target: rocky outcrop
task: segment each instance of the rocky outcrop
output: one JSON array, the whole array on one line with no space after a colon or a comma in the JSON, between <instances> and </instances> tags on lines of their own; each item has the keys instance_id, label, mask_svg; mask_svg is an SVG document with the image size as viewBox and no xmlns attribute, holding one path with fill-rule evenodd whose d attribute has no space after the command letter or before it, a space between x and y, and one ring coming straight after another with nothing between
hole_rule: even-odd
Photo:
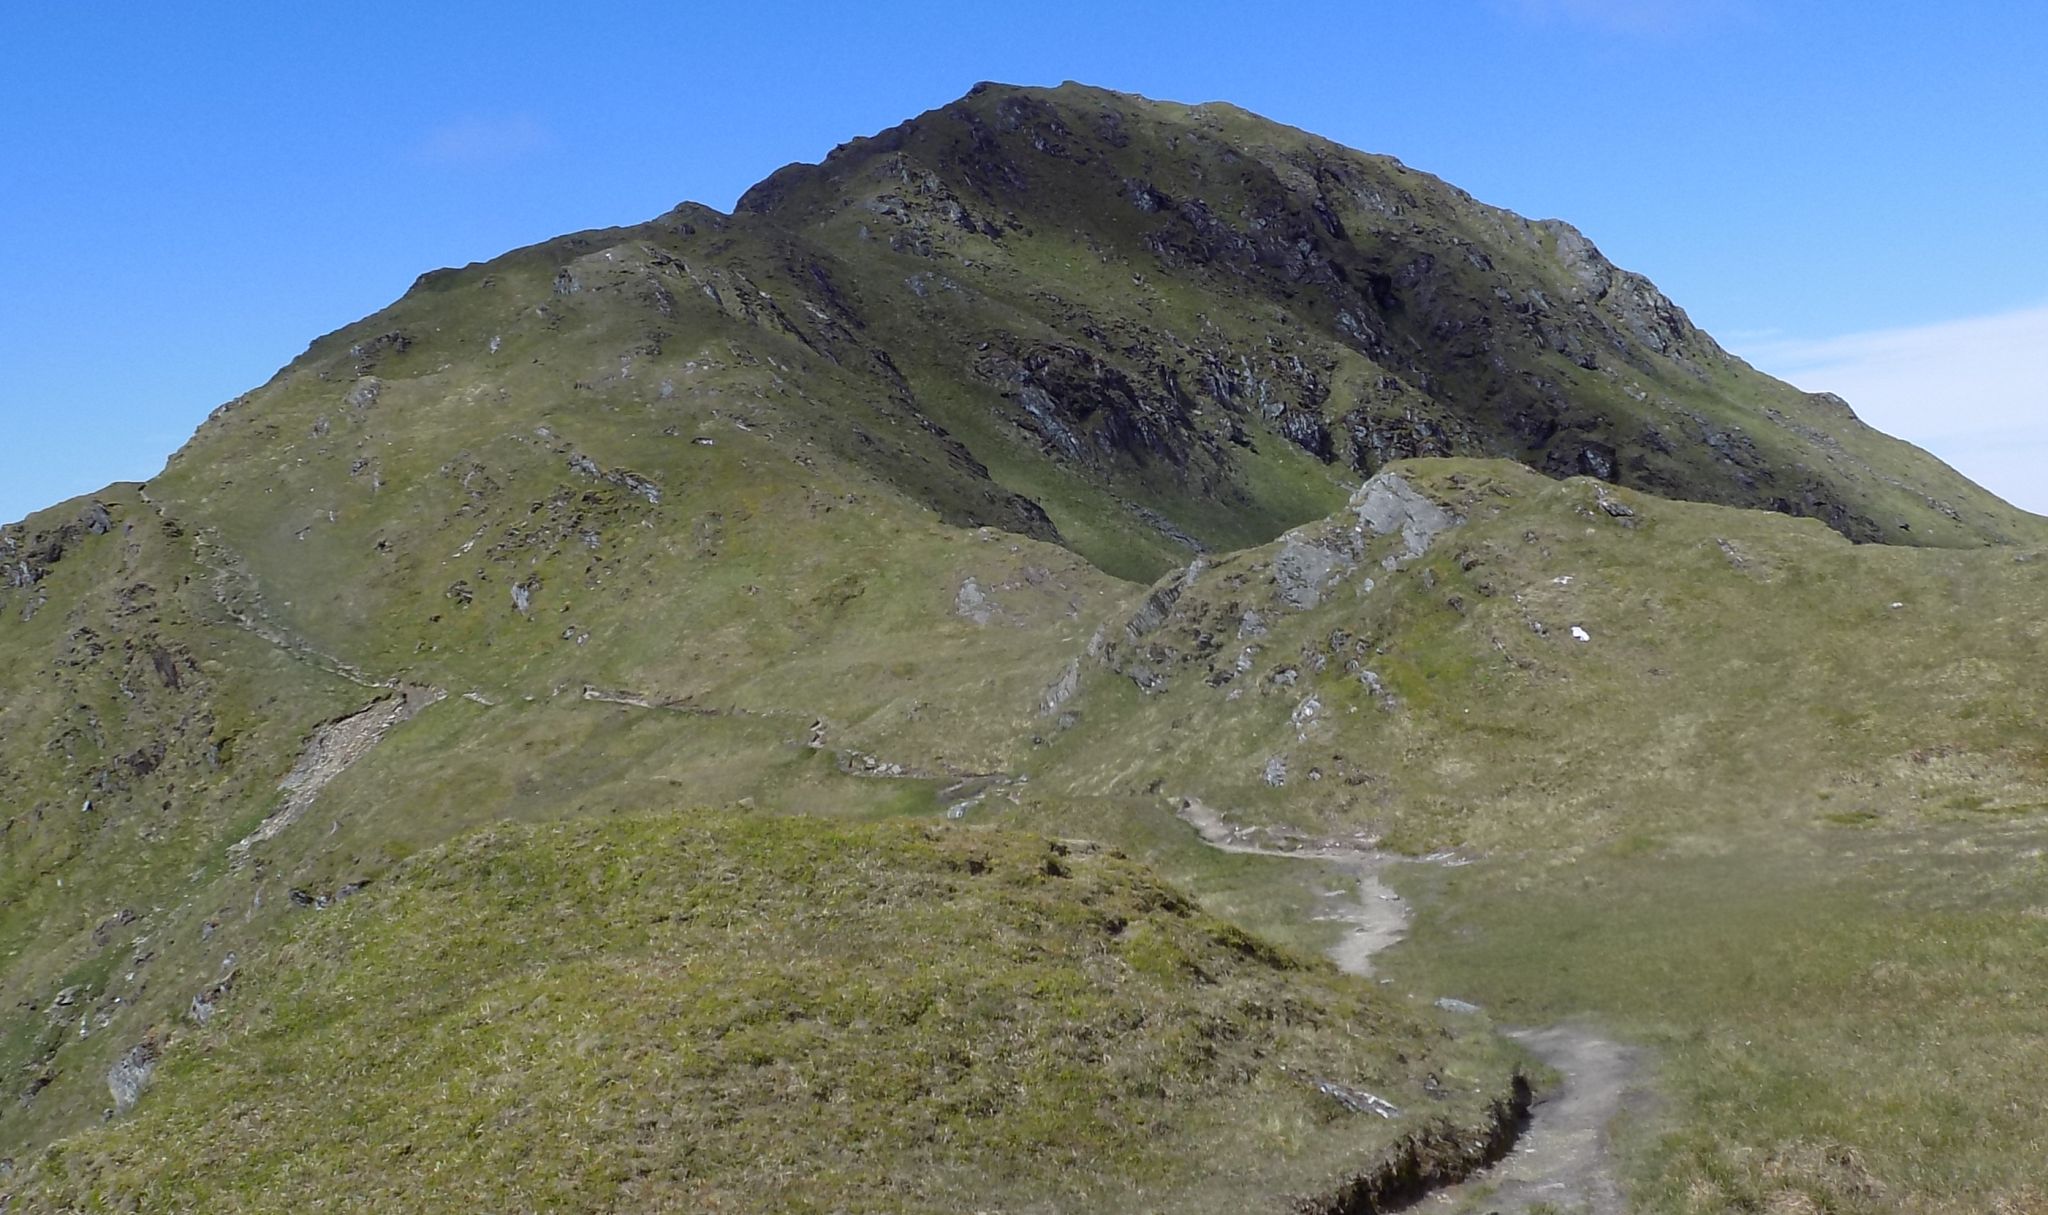
<instances>
[{"instance_id":1,"label":"rocky outcrop","mask_svg":"<svg viewBox=\"0 0 2048 1215\"><path fill-rule=\"evenodd\" d=\"M107 1086L113 1098L115 1113L124 1113L135 1105L143 1091L152 1080L161 1056L161 1050L152 1037L125 1051L108 1072Z\"/></svg>"},{"instance_id":2,"label":"rocky outcrop","mask_svg":"<svg viewBox=\"0 0 2048 1215\"><path fill-rule=\"evenodd\" d=\"M1272 581L1279 604L1300 612L1317 606L1328 592L1346 580L1364 561L1372 538L1397 535L1400 546L1381 560L1389 571L1424 554L1440 534L1462 521L1459 517L1420 492L1396 471L1382 471L1363 484L1350 498L1348 526L1343 516L1295 529L1282 537L1272 559Z\"/></svg>"},{"instance_id":3,"label":"rocky outcrop","mask_svg":"<svg viewBox=\"0 0 2048 1215\"><path fill-rule=\"evenodd\" d=\"M1069 662L1060 675L1042 694L1039 706L1040 712L1046 716L1056 715L1078 692L1080 686L1081 664L1078 658Z\"/></svg>"},{"instance_id":4,"label":"rocky outcrop","mask_svg":"<svg viewBox=\"0 0 2048 1215\"><path fill-rule=\"evenodd\" d=\"M1383 472L1365 483L1351 498L1351 507L1360 525L1375 535L1399 534L1402 544L1402 556L1411 560L1425 553L1438 535L1461 522L1460 518L1422 494L1397 473Z\"/></svg>"},{"instance_id":5,"label":"rocky outcrop","mask_svg":"<svg viewBox=\"0 0 2048 1215\"><path fill-rule=\"evenodd\" d=\"M1182 667L1206 663L1211 687L1231 683L1252 669L1261 638L1267 637L1273 618L1314 609L1344 586L1354 586L1359 594L1369 593L1376 585L1365 569L1395 571L1427 553L1444 533L1462 523L1462 518L1421 491L1398 470L1389 469L1370 477L1352 496L1345 511L1287 532L1260 557L1257 550L1224 558L1213 568L1203 559L1157 584L1125 624L1120 637L1104 654L1110 665L1150 694L1166 690ZM1345 663L1388 709L1397 705L1372 672L1363 670L1364 655L1345 649ZM1214 577L1217 593L1188 596L1200 578ZM1283 686L1292 684L1298 672L1282 666L1271 677ZM1284 764L1263 774L1269 785L1285 781ZM1230 658L1224 638L1241 643ZM1326 656L1317 655L1311 665L1319 671Z\"/></svg>"}]
</instances>

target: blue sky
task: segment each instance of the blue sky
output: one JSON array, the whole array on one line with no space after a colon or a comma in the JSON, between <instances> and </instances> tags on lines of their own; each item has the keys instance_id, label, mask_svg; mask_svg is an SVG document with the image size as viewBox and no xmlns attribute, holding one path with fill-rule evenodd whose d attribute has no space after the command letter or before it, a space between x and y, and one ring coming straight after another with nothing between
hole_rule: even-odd
<instances>
[{"instance_id":1,"label":"blue sky","mask_svg":"<svg viewBox=\"0 0 2048 1215\"><path fill-rule=\"evenodd\" d=\"M0 21L0 227L10 242L0 303L0 520L118 480L150 477L213 406L261 382L315 337L389 303L424 269L476 260L568 230L645 219L688 197L722 207L770 170L953 99L980 78L1046 84L1069 78L1181 101L1224 99L1442 175L1489 202L1575 222L1620 263L1648 274L1726 344L1805 387L1841 390L1873 422L1918 441L2022 505L2047 512L2048 382L2048 5L2012 0L1933 5L1864 0L1455 0L1286 4L926 2L696 4L352 3L342 15L199 3L8 6Z\"/></svg>"}]
</instances>

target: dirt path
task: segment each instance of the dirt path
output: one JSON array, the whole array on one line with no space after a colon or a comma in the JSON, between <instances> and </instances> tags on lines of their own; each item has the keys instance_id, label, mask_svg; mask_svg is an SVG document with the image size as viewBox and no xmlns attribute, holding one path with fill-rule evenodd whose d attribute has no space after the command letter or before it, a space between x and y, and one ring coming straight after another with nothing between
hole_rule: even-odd
<instances>
[{"instance_id":1,"label":"dirt path","mask_svg":"<svg viewBox=\"0 0 2048 1215\"><path fill-rule=\"evenodd\" d=\"M1628 1207L1614 1174L1608 1132L1636 1084L1638 1052L1571 1023L1507 1032L1534 1056L1563 1077L1537 1100L1509 1155L1464 1182L1442 1189L1406 1209L1431 1215L1483 1212L1496 1215L1545 1210L1567 1215L1622 1215ZM1197 799L1183 798L1176 813L1211 847L1235 853L1322 861L1339 865L1357 876L1357 897L1329 916L1352 924L1352 929L1328 954L1341 970L1355 975L1370 976L1373 956L1403 939L1409 918L1409 907L1380 878L1390 865L1409 862L1377 850L1366 837L1346 840L1315 839L1233 824Z\"/></svg>"},{"instance_id":2,"label":"dirt path","mask_svg":"<svg viewBox=\"0 0 2048 1215\"><path fill-rule=\"evenodd\" d=\"M1382 871L1397 859L1372 847L1369 839L1319 840L1284 835L1259 828L1234 826L1198 799L1183 798L1177 813L1211 848L1239 854L1322 861L1339 867L1356 879L1356 895L1320 918L1348 923L1352 928L1327 954L1343 972L1363 977L1372 975L1371 957L1403 939L1409 915L1405 902L1380 879Z\"/></svg>"},{"instance_id":3,"label":"dirt path","mask_svg":"<svg viewBox=\"0 0 2048 1215\"><path fill-rule=\"evenodd\" d=\"M1628 1207L1613 1172L1608 1132L1634 1085L1639 1053L1575 1025L1560 1025L1538 1030L1510 1031L1510 1036L1563 1076L1561 1085L1543 1094L1532 1108L1529 1124L1507 1157L1466 1181L1438 1192L1410 1210L1423 1213L1482 1212L1499 1215L1544 1209L1575 1215L1623 1215Z\"/></svg>"}]
</instances>

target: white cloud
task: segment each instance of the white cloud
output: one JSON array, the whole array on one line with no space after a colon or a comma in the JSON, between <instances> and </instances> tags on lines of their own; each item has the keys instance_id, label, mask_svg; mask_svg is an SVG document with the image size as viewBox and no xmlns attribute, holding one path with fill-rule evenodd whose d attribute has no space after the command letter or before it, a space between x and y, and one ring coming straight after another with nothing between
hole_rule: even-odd
<instances>
[{"instance_id":1,"label":"white cloud","mask_svg":"<svg viewBox=\"0 0 2048 1215\"><path fill-rule=\"evenodd\" d=\"M413 149L414 158L423 163L445 167L468 168L491 168L510 164L549 147L554 140L545 126L527 116L491 117L467 116L443 124L427 132Z\"/></svg>"},{"instance_id":2,"label":"white cloud","mask_svg":"<svg viewBox=\"0 0 2048 1215\"><path fill-rule=\"evenodd\" d=\"M2048 514L2048 306L1915 327L1866 332L1813 341L1763 341L1742 351L1757 367L1806 389L1839 393L1871 425L1926 448L1990 490L2031 511Z\"/></svg>"}]
</instances>

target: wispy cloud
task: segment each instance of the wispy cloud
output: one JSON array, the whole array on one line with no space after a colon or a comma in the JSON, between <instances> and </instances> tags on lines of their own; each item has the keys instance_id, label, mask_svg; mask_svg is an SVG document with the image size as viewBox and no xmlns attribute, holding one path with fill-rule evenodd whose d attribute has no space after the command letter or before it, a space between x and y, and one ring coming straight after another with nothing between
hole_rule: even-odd
<instances>
[{"instance_id":1,"label":"wispy cloud","mask_svg":"<svg viewBox=\"0 0 2048 1215\"><path fill-rule=\"evenodd\" d=\"M2025 509L2048 514L2048 305L1922 326L1859 333L1812 341L1765 341L1742 347L1742 353L1758 367L1809 390L1839 393L1871 425L1925 447L1976 481Z\"/></svg>"},{"instance_id":2,"label":"wispy cloud","mask_svg":"<svg viewBox=\"0 0 2048 1215\"><path fill-rule=\"evenodd\" d=\"M1666 36L1691 32L1743 15L1748 0L1504 0L1507 9L1527 19L1576 24L1609 33Z\"/></svg>"},{"instance_id":3,"label":"wispy cloud","mask_svg":"<svg viewBox=\"0 0 2048 1215\"><path fill-rule=\"evenodd\" d=\"M493 168L505 166L547 149L553 142L553 136L543 124L527 116L466 116L442 124L427 132L413 148L414 159L425 164L456 168Z\"/></svg>"}]
</instances>

